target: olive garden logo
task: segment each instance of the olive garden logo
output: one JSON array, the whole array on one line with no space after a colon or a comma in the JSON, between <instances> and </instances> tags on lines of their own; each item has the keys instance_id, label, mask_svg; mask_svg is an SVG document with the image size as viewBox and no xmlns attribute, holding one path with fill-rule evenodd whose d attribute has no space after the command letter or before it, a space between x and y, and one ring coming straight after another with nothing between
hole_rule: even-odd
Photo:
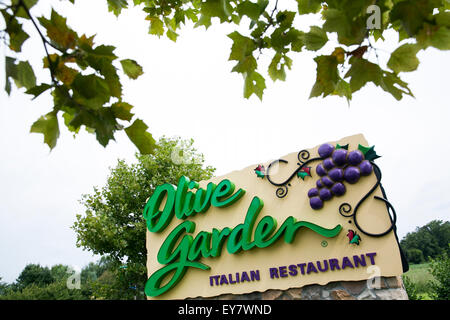
<instances>
[{"instance_id":1,"label":"olive garden logo","mask_svg":"<svg viewBox=\"0 0 450 320\"><path fill-rule=\"evenodd\" d=\"M199 188L199 184L183 176L179 179L178 188L168 183L158 186L144 208L144 217L147 223L147 227L150 232L160 232L165 229L174 217L182 221L167 237L160 248L157 257L159 263L165 265L150 276L145 287L145 293L149 296L159 296L177 285L190 267L205 270L211 269L208 265L197 261L200 257L207 258L220 257L226 240L226 250L230 255L255 248L265 248L270 246L282 237L286 243L292 243L298 230L303 227L311 230L327 238L332 238L338 235L342 229L342 225L337 225L331 230L306 221L298 221L292 216L288 217L277 230L277 220L271 216L264 216L255 227L255 221L264 205L262 200L256 195L252 200L246 214L244 222L232 228L226 227L220 230L214 228L210 231L200 231L194 238L191 234L195 232L196 226L195 222L186 219L197 214L205 214L211 205L218 208L231 206L245 194L245 190L241 189L237 190L234 184L229 179L224 179L217 185L211 182L207 186L206 190ZM173 272L172 278L165 285L161 285L164 279ZM160 208L164 199L166 200L162 211Z\"/></svg>"},{"instance_id":2,"label":"olive garden logo","mask_svg":"<svg viewBox=\"0 0 450 320\"><path fill-rule=\"evenodd\" d=\"M316 157L310 157L311 151L303 150L297 154L297 167L284 181L276 182L271 173L272 166L289 163L283 158L265 165L261 164L254 168L253 179L249 173L249 168L232 175L238 182L238 188L231 178L218 179L202 186L182 175L177 186L168 183L158 186L144 207L143 213L148 231L149 259L149 277L145 286L145 294L150 297L159 297L179 285L189 270L208 271L213 264L218 270L208 273L203 287L197 271L193 278L197 281L176 296L215 295L232 290L222 287L250 282L266 281L241 290L259 290L271 288L271 280L310 275L304 283L325 282L322 277L329 281L343 277L359 280L367 276L361 269L357 275L349 274L350 270L365 267L368 258L373 266L377 255L377 266L382 266L386 275L398 274L401 270L395 265L400 259L398 245L379 247L375 239L387 235L390 241L396 241L395 229L396 215L381 186L381 171L374 161L378 156L373 147L366 147L359 143L354 150L349 150L349 144L334 144L326 143L315 149ZM250 260L257 259L254 254L244 265L254 270L243 271L237 260L230 257L257 248L267 248L272 259ZM264 203L257 190L265 187L265 181L276 187L275 197L269 197L269 215L260 216ZM369 225L377 227L376 231L366 231L367 217L361 218L361 205L371 199L379 200L384 206L370 206ZM353 185L366 176L372 177L367 181L376 181L370 190L356 193ZM297 234L304 232L308 229L308 235L295 242L296 254L281 250L278 243L294 244ZM219 228L214 219L224 208L232 208L225 211L236 218L231 226L223 216ZM355 203L344 202L338 205L338 216L330 216L347 191L352 194L350 202L355 201L355 194L360 194L360 200ZM288 191L296 177L301 179L296 185L304 184L303 191L287 197ZM208 221L199 231L195 220L200 214ZM312 246L310 238L319 239L318 244L323 257ZM252 197L243 202L243 197L250 189ZM276 261L285 265L275 267L267 261ZM381 224L376 212L380 212L385 220ZM336 270L341 270L343 275L329 274ZM305 260L295 262L290 260L297 257ZM268 270L264 279L260 270ZM357 139L348 137L354 146ZM277 243L277 250L268 250ZM292 285L298 285L298 280L293 279ZM278 201L288 201L283 207ZM239 259L246 259L247 255L239 255ZM239 188L241 182L246 188ZM344 223L352 226L346 229ZM220 258L220 264L213 262ZM276 219L273 215L284 217ZM327 275L318 275L327 271ZM283 288L290 287L283 283Z\"/></svg>"}]
</instances>

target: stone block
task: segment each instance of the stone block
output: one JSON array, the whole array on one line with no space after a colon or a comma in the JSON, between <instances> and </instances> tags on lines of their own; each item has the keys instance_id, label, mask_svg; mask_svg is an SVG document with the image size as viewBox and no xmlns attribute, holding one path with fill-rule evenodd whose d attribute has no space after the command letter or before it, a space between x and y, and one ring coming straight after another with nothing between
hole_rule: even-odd
<instances>
[{"instance_id":1,"label":"stone block","mask_svg":"<svg viewBox=\"0 0 450 320\"><path fill-rule=\"evenodd\" d=\"M356 300L355 297L354 297L347 292L348 291L342 290L334 290L331 292L331 296L333 300Z\"/></svg>"},{"instance_id":2,"label":"stone block","mask_svg":"<svg viewBox=\"0 0 450 320\"><path fill-rule=\"evenodd\" d=\"M363 290L367 288L367 284L366 280L362 280L360 281L348 281L342 282L342 285L346 291L350 293L352 295L356 295L360 294Z\"/></svg>"},{"instance_id":3,"label":"stone block","mask_svg":"<svg viewBox=\"0 0 450 320\"><path fill-rule=\"evenodd\" d=\"M283 291L279 290L274 290L270 289L262 293L262 299L265 300L275 300L280 297L283 293Z\"/></svg>"}]
</instances>

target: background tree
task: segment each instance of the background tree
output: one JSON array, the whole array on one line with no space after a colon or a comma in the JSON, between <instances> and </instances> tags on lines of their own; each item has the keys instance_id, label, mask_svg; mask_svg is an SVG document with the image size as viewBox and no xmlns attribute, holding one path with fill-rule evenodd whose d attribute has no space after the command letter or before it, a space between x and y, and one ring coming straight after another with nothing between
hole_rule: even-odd
<instances>
[{"instance_id":1,"label":"background tree","mask_svg":"<svg viewBox=\"0 0 450 320\"><path fill-rule=\"evenodd\" d=\"M103 279L109 275L113 267L112 261L106 257L102 257L98 262L91 262L81 270L80 279L80 287L69 287L68 284L72 280L68 277L74 276L75 270L66 265L60 264L54 265L50 268L34 264L27 265L21 273L16 282L9 284L0 281L0 300L80 300L110 298L105 294L105 285ZM51 283L48 276L49 271L52 277ZM42 281L43 277L46 281Z\"/></svg>"},{"instance_id":2,"label":"background tree","mask_svg":"<svg viewBox=\"0 0 450 320\"><path fill-rule=\"evenodd\" d=\"M242 75L244 84L243 94L246 99L254 95L262 99L266 84L267 75L274 81L286 79L286 70L292 68L294 52L315 51L314 60L317 66L316 81L312 87L310 97L323 97L335 95L351 100L353 95L368 83L372 83L399 100L405 95L414 96L407 84L400 77L400 73L415 71L419 64L418 53L432 47L442 50L450 50L450 2L446 0L298 0L294 1L262 0L132 0L106 0L110 11L119 17L129 5L138 6L147 14L150 34L176 41L183 26L190 24L207 29L214 23L233 25L236 30L227 35L233 42L228 60L237 62L231 71ZM0 7L5 27L0 34L9 51L6 57L6 92L11 93L11 80L34 98L45 92L50 92L53 97L54 107L32 125L31 132L43 133L45 142L53 149L59 136L59 115L63 118L65 126L76 134L82 126L94 134L101 145L106 146L116 132L123 129L142 154L153 153L155 144L146 124L138 118L133 121L132 106L123 100L118 65L130 79L135 79L143 73L142 67L135 61L128 59L117 60L113 45L95 45L93 35L80 35L66 23L66 18L52 10L49 17L36 17L30 12L39 0L0 0ZM23 24L33 26L36 36L42 40L44 57L42 66L49 70L50 78L41 83L37 82L32 66L20 55L23 43L32 35L24 31ZM379 59L378 41L383 41L388 32L399 36L398 48L385 54L387 59ZM317 25L310 25L308 30L302 31L303 18L310 14L317 14ZM259 58L262 54L270 57L270 64L264 65ZM75 0L65 0L68 5Z\"/></svg>"},{"instance_id":3,"label":"background tree","mask_svg":"<svg viewBox=\"0 0 450 320\"><path fill-rule=\"evenodd\" d=\"M424 262L430 258L435 258L445 252L450 253L449 245L450 241L450 222L448 221L444 222L440 220L434 220L421 227L417 227L415 231L409 233L402 239L400 243L406 254L408 261L412 263L420 263Z\"/></svg>"},{"instance_id":4,"label":"background tree","mask_svg":"<svg viewBox=\"0 0 450 320\"><path fill-rule=\"evenodd\" d=\"M147 279L146 270L146 224L142 216L142 212L147 199L151 196L156 186L165 183L177 184L181 175L187 176L191 179L198 181L210 178L215 170L211 166L204 167L204 158L193 146L193 140L170 139L162 137L158 142L153 155L136 155L137 163L130 165L119 159L117 166L111 170L105 186L101 189L95 188L93 193L82 196L82 204L87 208L84 215L77 215L77 219L73 227L77 235L77 246L106 257L112 262L107 273L103 273L94 287L94 292L99 298L122 299L144 298L143 287Z\"/></svg>"},{"instance_id":5,"label":"background tree","mask_svg":"<svg viewBox=\"0 0 450 320\"><path fill-rule=\"evenodd\" d=\"M2 277L0 277L0 296L5 295L7 293L9 286L7 283L2 281Z\"/></svg>"},{"instance_id":6,"label":"background tree","mask_svg":"<svg viewBox=\"0 0 450 320\"><path fill-rule=\"evenodd\" d=\"M430 265L430 270L435 280L434 282L433 280L431 286L434 292L434 298L438 300L450 300L450 257L448 251L445 251L435 259L432 259ZM447 247L450 248L450 243Z\"/></svg>"},{"instance_id":7,"label":"background tree","mask_svg":"<svg viewBox=\"0 0 450 320\"><path fill-rule=\"evenodd\" d=\"M29 285L33 284L38 287L46 286L53 282L53 278L50 269L47 267L43 267L39 264L27 264L16 280L16 284L19 289L22 289L29 286Z\"/></svg>"}]
</instances>

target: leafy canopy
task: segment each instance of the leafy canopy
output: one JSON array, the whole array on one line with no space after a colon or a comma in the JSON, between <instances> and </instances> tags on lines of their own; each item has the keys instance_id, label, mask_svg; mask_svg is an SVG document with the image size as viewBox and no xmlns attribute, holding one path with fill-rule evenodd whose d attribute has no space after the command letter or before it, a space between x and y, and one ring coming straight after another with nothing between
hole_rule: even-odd
<instances>
[{"instance_id":1,"label":"leafy canopy","mask_svg":"<svg viewBox=\"0 0 450 320\"><path fill-rule=\"evenodd\" d=\"M354 94L370 82L400 100L406 95L414 96L407 84L400 77L401 73L415 71L419 64L418 53L430 47L445 50L450 50L450 0L293 0L289 1L267 0L107 0L108 10L118 17L128 6L137 6L143 10L149 23L149 34L160 37L164 36L176 42L182 28L189 23L207 29L214 23L235 25L236 30L227 35L232 42L229 60L235 63L231 71L243 75L243 97L248 98L254 95L262 99L266 86L266 72L273 81L286 80L286 72L293 66L293 53L316 52L313 59L317 67L316 78L309 97L344 96L349 102ZM132 106L122 100L122 85L117 71L119 66L128 78L136 79L145 72L136 61L127 58L121 59L115 55L113 45L95 45L94 36L80 35L69 26L65 18L53 10L49 17L34 18L30 10L39 0L0 1L0 10L6 27L0 33L10 52L5 58L6 92L11 93L12 82L34 98L47 91L53 95L54 108L34 123L30 131L43 134L45 143L51 148L55 146L60 133L58 116L62 115L64 125L76 134L82 126L94 134L101 145L106 146L114 137L115 132L123 129L142 154L154 152L155 142L141 118L133 121ZM32 67L28 61L18 58L24 42L31 36L22 27L25 23L33 25L44 46L43 67L50 70L50 80L38 84ZM383 39L386 31L395 32L399 38L399 46L391 54L385 66L378 61L378 50L373 43ZM299 26L305 16L311 14L321 17L320 23L308 26L308 30L302 31ZM271 59L269 66L263 66L259 58L262 53ZM288 4L295 3L295 10L283 8Z\"/></svg>"}]
</instances>

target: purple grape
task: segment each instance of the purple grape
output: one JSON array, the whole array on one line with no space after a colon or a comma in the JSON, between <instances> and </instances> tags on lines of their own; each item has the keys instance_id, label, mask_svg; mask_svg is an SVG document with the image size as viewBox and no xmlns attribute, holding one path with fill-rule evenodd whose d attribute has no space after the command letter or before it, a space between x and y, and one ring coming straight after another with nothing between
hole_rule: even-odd
<instances>
[{"instance_id":1,"label":"purple grape","mask_svg":"<svg viewBox=\"0 0 450 320\"><path fill-rule=\"evenodd\" d=\"M346 188L344 184L340 182L335 183L331 189L331 191L334 195L338 196L341 196L345 194L346 190Z\"/></svg>"},{"instance_id":2,"label":"purple grape","mask_svg":"<svg viewBox=\"0 0 450 320\"><path fill-rule=\"evenodd\" d=\"M360 173L359 168L352 166L350 166L346 168L344 172L344 178L347 182L352 184L356 183L359 179L360 177Z\"/></svg>"},{"instance_id":3,"label":"purple grape","mask_svg":"<svg viewBox=\"0 0 450 320\"><path fill-rule=\"evenodd\" d=\"M337 168L333 168L335 169L330 170L328 174L328 175L333 181L338 182L343 180L343 177L344 173L343 169Z\"/></svg>"},{"instance_id":4,"label":"purple grape","mask_svg":"<svg viewBox=\"0 0 450 320\"><path fill-rule=\"evenodd\" d=\"M316 185L318 189L319 187L319 189L323 187L324 186L320 178L318 181L317 179Z\"/></svg>"},{"instance_id":5,"label":"purple grape","mask_svg":"<svg viewBox=\"0 0 450 320\"><path fill-rule=\"evenodd\" d=\"M323 167L327 170L329 170L335 167L335 165L332 159L333 158L328 158L323 161Z\"/></svg>"},{"instance_id":6,"label":"purple grape","mask_svg":"<svg viewBox=\"0 0 450 320\"><path fill-rule=\"evenodd\" d=\"M359 150L352 150L348 155L348 161L350 165L355 166L356 166L361 163L361 162L364 158L364 157L363 153Z\"/></svg>"},{"instance_id":7,"label":"purple grape","mask_svg":"<svg viewBox=\"0 0 450 320\"><path fill-rule=\"evenodd\" d=\"M318 150L319 156L323 158L329 157L332 153L334 151L335 147L331 144L326 143L321 145Z\"/></svg>"},{"instance_id":8,"label":"purple grape","mask_svg":"<svg viewBox=\"0 0 450 320\"><path fill-rule=\"evenodd\" d=\"M308 193L308 197L311 198L319 195L319 192L317 188L313 188L309 190Z\"/></svg>"},{"instance_id":9,"label":"purple grape","mask_svg":"<svg viewBox=\"0 0 450 320\"><path fill-rule=\"evenodd\" d=\"M333 195L330 190L326 188L323 188L319 190L319 195L320 199L324 201L329 200L333 197Z\"/></svg>"},{"instance_id":10,"label":"purple grape","mask_svg":"<svg viewBox=\"0 0 450 320\"><path fill-rule=\"evenodd\" d=\"M312 209L317 210L322 208L323 206L323 202L318 196L310 198L310 205Z\"/></svg>"},{"instance_id":11,"label":"purple grape","mask_svg":"<svg viewBox=\"0 0 450 320\"><path fill-rule=\"evenodd\" d=\"M323 185L329 188L330 187L335 183L327 176L325 176L321 178L322 182Z\"/></svg>"},{"instance_id":12,"label":"purple grape","mask_svg":"<svg viewBox=\"0 0 450 320\"><path fill-rule=\"evenodd\" d=\"M336 166L341 166L347 163L347 150L343 149L338 149L333 152L332 158Z\"/></svg>"},{"instance_id":13,"label":"purple grape","mask_svg":"<svg viewBox=\"0 0 450 320\"><path fill-rule=\"evenodd\" d=\"M328 173L327 172L324 168L322 164L319 164L316 168L316 173L320 176L324 176Z\"/></svg>"},{"instance_id":14,"label":"purple grape","mask_svg":"<svg viewBox=\"0 0 450 320\"><path fill-rule=\"evenodd\" d=\"M362 176L366 176L371 174L373 170L373 166L372 165L368 160L363 160L359 166L360 172Z\"/></svg>"}]
</instances>

